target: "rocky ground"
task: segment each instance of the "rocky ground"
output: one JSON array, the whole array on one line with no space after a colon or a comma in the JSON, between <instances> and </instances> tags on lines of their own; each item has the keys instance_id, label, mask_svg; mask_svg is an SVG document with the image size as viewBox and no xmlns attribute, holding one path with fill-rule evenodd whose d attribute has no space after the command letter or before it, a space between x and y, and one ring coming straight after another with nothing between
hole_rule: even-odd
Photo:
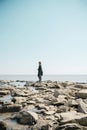
<instances>
[{"instance_id":1,"label":"rocky ground","mask_svg":"<svg viewBox=\"0 0 87 130\"><path fill-rule=\"evenodd\" d=\"M14 81L5 81L1 80L0 83L0 130L87 130L87 84L85 83L81 83L67 82L69 81L64 82L54 81L42 81L41 83L37 82L29 81L18 81L20 80Z\"/></svg>"}]
</instances>

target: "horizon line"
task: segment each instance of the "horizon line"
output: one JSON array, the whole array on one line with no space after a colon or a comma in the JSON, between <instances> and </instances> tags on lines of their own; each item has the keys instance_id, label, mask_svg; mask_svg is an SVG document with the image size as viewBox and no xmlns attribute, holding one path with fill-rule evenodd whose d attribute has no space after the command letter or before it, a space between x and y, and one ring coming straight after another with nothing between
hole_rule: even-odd
<instances>
[{"instance_id":1,"label":"horizon line","mask_svg":"<svg viewBox=\"0 0 87 130\"><path fill-rule=\"evenodd\" d=\"M42 76L47 75L87 75L87 74L75 74L69 73L71 74L45 74ZM38 75L36 74L0 74L0 76L3 75Z\"/></svg>"}]
</instances>

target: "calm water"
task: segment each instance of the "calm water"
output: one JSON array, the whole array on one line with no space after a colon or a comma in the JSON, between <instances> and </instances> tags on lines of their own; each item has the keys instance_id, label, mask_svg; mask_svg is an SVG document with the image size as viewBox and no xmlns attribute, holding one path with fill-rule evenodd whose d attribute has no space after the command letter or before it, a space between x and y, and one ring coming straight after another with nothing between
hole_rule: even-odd
<instances>
[{"instance_id":1,"label":"calm water","mask_svg":"<svg viewBox=\"0 0 87 130\"><path fill-rule=\"evenodd\" d=\"M60 81L67 81L80 82L87 82L87 75L44 75L43 78L43 80L52 80L55 81L53 80ZM24 80L33 81L37 81L38 80L37 75L0 75L0 80Z\"/></svg>"}]
</instances>

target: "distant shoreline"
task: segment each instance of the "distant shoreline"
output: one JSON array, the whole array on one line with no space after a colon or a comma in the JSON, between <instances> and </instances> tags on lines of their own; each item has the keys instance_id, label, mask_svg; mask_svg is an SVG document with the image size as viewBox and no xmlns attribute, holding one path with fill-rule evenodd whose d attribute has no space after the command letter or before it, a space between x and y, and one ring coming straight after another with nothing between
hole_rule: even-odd
<instances>
[{"instance_id":1,"label":"distant shoreline","mask_svg":"<svg viewBox=\"0 0 87 130\"><path fill-rule=\"evenodd\" d=\"M75 75L71 74L73 75L66 74L68 75L63 74L65 75L43 75L42 79L43 81L46 80L59 81L65 81L78 82L87 82L87 75L86 74L82 75L84 74L80 75ZM9 75L5 74L7 75L0 75L0 80L20 80L33 81L37 81L38 79L37 74L35 75Z\"/></svg>"}]
</instances>

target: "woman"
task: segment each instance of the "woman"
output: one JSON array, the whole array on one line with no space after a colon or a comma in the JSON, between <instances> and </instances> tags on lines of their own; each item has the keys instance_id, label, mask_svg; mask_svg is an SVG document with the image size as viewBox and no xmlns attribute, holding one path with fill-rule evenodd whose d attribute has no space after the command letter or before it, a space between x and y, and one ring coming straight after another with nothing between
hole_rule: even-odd
<instances>
[{"instance_id":1,"label":"woman","mask_svg":"<svg viewBox=\"0 0 87 130\"><path fill-rule=\"evenodd\" d=\"M42 79L43 73L41 62L39 60L38 64L39 64L38 69L38 73L39 83Z\"/></svg>"}]
</instances>

